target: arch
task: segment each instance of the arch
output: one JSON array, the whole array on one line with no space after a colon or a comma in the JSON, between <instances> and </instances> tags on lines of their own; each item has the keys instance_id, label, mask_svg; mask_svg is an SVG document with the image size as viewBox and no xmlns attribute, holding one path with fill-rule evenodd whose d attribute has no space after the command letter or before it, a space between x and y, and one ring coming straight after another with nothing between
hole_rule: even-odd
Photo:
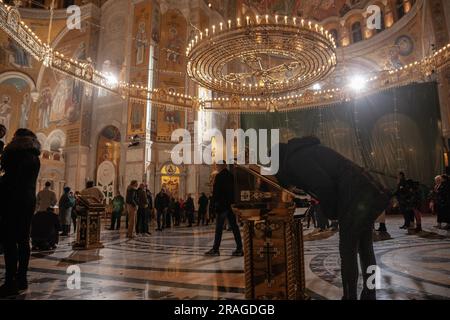
<instances>
[{"instance_id":1,"label":"arch","mask_svg":"<svg viewBox=\"0 0 450 320\"><path fill-rule=\"evenodd\" d=\"M55 129L47 137L43 146L43 149L49 151L58 152L66 146L66 135L63 131L59 129Z\"/></svg>"},{"instance_id":2,"label":"arch","mask_svg":"<svg viewBox=\"0 0 450 320\"><path fill-rule=\"evenodd\" d=\"M361 41L363 40L362 25L360 21L355 21L351 26L351 33L352 43L356 43Z\"/></svg>"},{"instance_id":3,"label":"arch","mask_svg":"<svg viewBox=\"0 0 450 320\"><path fill-rule=\"evenodd\" d=\"M0 83L2 83L10 79L18 78L23 80L24 81L29 85L30 89L31 93L32 92L36 90L36 85L34 81L31 77L24 73L15 71L8 71L0 74Z\"/></svg>"}]
</instances>

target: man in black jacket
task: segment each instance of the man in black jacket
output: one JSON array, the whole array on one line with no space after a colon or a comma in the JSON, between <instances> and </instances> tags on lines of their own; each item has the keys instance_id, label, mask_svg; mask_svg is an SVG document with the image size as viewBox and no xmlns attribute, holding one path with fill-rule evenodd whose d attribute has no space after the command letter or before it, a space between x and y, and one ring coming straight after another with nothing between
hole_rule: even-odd
<instances>
[{"instance_id":1,"label":"man in black jacket","mask_svg":"<svg viewBox=\"0 0 450 320\"><path fill-rule=\"evenodd\" d=\"M165 220L166 210L168 209L169 203L169 198L164 189L160 189L162 190L156 195L155 200L155 208L157 212L157 227L156 231L162 231L165 225Z\"/></svg>"},{"instance_id":2,"label":"man in black jacket","mask_svg":"<svg viewBox=\"0 0 450 320\"><path fill-rule=\"evenodd\" d=\"M206 218L207 211L208 207L208 202L209 202L208 198L205 193L202 193L198 201L199 208L198 209L198 214L197 225L199 226L201 221L202 225L208 225L208 221Z\"/></svg>"},{"instance_id":3,"label":"man in black jacket","mask_svg":"<svg viewBox=\"0 0 450 320\"><path fill-rule=\"evenodd\" d=\"M330 220L339 219L339 244L341 260L341 270L344 294L343 299L350 300L357 300L357 284L359 275L357 257L359 253L364 282L364 288L360 299L376 299L375 287L368 283L376 265L372 235L374 222L388 205L390 196L386 190L380 185L363 169L333 150L322 145L319 139L312 137L290 140L288 144L281 144L272 151L280 153L280 169L276 177L284 188L296 187L305 191L320 200L322 212Z\"/></svg>"},{"instance_id":4,"label":"man in black jacket","mask_svg":"<svg viewBox=\"0 0 450 320\"><path fill-rule=\"evenodd\" d=\"M219 171L215 178L213 188L213 197L217 218L214 244L212 249L205 254L209 256L219 256L220 254L219 248L221 243L224 224L227 218L229 225L233 232L237 248L233 253L233 256L243 256L243 247L239 227L236 221L236 217L232 210L231 206L234 202L234 180L233 175L223 163L217 166Z\"/></svg>"},{"instance_id":5,"label":"man in black jacket","mask_svg":"<svg viewBox=\"0 0 450 320\"><path fill-rule=\"evenodd\" d=\"M19 290L25 290L28 288L27 275L30 253L30 232L31 220L35 209L36 201L36 182L40 168L40 161L39 157L41 150L41 146L34 133L26 129L19 129L15 134L11 143L5 149L1 161L1 169L5 172L2 178L1 203L2 204L0 234L4 245L5 271L5 283L0 289L0 296L3 297L17 294Z\"/></svg>"}]
</instances>

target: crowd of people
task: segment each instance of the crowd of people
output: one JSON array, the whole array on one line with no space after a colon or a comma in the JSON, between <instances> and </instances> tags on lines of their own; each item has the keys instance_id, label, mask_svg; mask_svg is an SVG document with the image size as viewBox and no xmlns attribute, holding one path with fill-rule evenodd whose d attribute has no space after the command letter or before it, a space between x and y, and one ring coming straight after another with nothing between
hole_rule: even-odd
<instances>
[{"instance_id":1,"label":"crowd of people","mask_svg":"<svg viewBox=\"0 0 450 320\"><path fill-rule=\"evenodd\" d=\"M304 190L316 194L320 201L314 200L309 214L321 231L331 228L336 229L339 222L341 259L347 260L343 269L347 279L344 297L353 299L355 295L355 276L354 271L356 252L363 250L368 256L364 263L373 263L373 253L371 229L374 221L386 207L387 199L392 195L396 200L397 206L404 218L403 230L414 227L416 231L422 231L422 213L427 206L437 217L437 228L450 230L450 184L448 175L436 176L434 188L429 192L418 183L406 178L404 173L399 174L397 190L391 194L356 166L330 149L320 145L320 141L309 138L292 142L292 146L280 146L280 154L291 161L292 165L300 162L308 165L296 176L288 173L289 166L282 169L277 176L282 186L309 187ZM71 225L77 231L77 197L89 196L100 203L104 202L104 195L92 181L87 182L85 190L74 192L66 185L59 201L49 181L36 195L36 184L40 169L41 146L35 134L27 129L18 129L11 142L4 148L4 143L0 144L1 165L0 192L2 207L0 218L0 243L3 247L5 263L5 284L0 287L0 297L14 295L28 287L27 274L31 249L30 240L35 250L50 250L55 248L60 238L71 235ZM184 199L175 198L163 188L154 198L146 184L133 180L127 188L125 199L119 192L112 200L110 230L120 230L122 217L126 215L127 238L150 235L150 228L152 217L156 219L156 231L161 233L164 229L184 225L188 227L205 225L216 221L215 235L213 248L204 254L210 256L219 256L223 232L226 223L233 233L236 246L233 256L243 256L243 246L237 219L231 208L234 201L234 177L225 164L218 164L219 171L215 178L211 197L202 192L196 206L191 195ZM329 176L339 174L339 193L334 192L336 182L327 176L319 184L315 175L320 168L327 168ZM353 247L355 239L366 244L360 249ZM381 220L379 231L386 231L386 222ZM350 180L357 175L364 183ZM373 292L367 289L365 295L372 298ZM4 127L0 127L0 139L5 132ZM361 197L354 197L355 192L360 192ZM331 157L337 162L329 163ZM362 194L360 188L366 188Z\"/></svg>"},{"instance_id":2,"label":"crowd of people","mask_svg":"<svg viewBox=\"0 0 450 320\"><path fill-rule=\"evenodd\" d=\"M155 231L160 232L167 228L184 226L191 227L195 224L195 217L196 207L193 199L191 195L184 199L174 197L163 188L160 191L155 197L153 202L153 196L145 183L140 184L135 180L128 186L125 199L118 193L112 201L113 205L110 230L120 230L121 218L125 213L126 217L127 238L132 238L136 235L140 236L151 235L150 228L152 218L156 220L156 227ZM214 221L215 217L211 199L203 192L198 200L197 211L197 226L206 226Z\"/></svg>"},{"instance_id":3,"label":"crowd of people","mask_svg":"<svg viewBox=\"0 0 450 320\"><path fill-rule=\"evenodd\" d=\"M434 227L438 229L450 230L450 183L448 175L440 175L436 177L434 186L430 189L416 181L406 178L405 172L399 172L396 190L392 194L390 205L387 210L398 212L403 216L404 221L400 229L408 230L417 233L422 231L422 215L425 213L431 213L436 216L437 223ZM320 202L313 198L310 202L310 207L307 211L305 217L307 230L312 226L320 232L331 230L337 230L336 221L327 219L321 211ZM387 232L386 219L385 211L376 222L379 223L378 232Z\"/></svg>"}]
</instances>

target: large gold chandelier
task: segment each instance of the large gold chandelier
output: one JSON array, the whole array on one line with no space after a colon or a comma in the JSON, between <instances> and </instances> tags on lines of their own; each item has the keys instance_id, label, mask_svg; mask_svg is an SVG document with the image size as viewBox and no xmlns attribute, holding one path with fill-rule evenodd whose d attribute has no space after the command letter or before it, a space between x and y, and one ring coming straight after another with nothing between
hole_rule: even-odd
<instances>
[{"instance_id":1,"label":"large gold chandelier","mask_svg":"<svg viewBox=\"0 0 450 320\"><path fill-rule=\"evenodd\" d=\"M320 25L304 19L265 15L252 17L248 16L244 19L238 18L233 23L230 19L226 24L220 23L197 33L189 45L186 52L188 59L187 71L189 76L200 85L218 93L245 96L273 96L306 88L322 80L332 72L336 65L336 45L333 36Z\"/></svg>"}]
</instances>

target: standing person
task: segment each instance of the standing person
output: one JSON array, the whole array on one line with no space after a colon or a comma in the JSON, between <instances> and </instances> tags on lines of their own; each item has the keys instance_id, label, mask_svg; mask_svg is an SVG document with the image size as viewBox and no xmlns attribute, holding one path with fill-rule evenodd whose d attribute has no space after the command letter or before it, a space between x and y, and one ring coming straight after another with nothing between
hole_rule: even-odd
<instances>
[{"instance_id":1,"label":"standing person","mask_svg":"<svg viewBox=\"0 0 450 320\"><path fill-rule=\"evenodd\" d=\"M180 221L181 223L185 223L186 221L186 215L184 207L185 207L185 203L183 199L181 198L177 201L179 202L180 212Z\"/></svg>"},{"instance_id":2,"label":"standing person","mask_svg":"<svg viewBox=\"0 0 450 320\"><path fill-rule=\"evenodd\" d=\"M435 178L435 185L432 194L432 199L431 204L433 212L437 214L437 228L442 229L443 227L443 223L447 223L445 228L450 230L450 185L449 178L446 174Z\"/></svg>"},{"instance_id":3,"label":"standing person","mask_svg":"<svg viewBox=\"0 0 450 320\"><path fill-rule=\"evenodd\" d=\"M397 189L395 193L399 206L400 211L404 218L404 224L399 229L406 229L410 228L411 224L411 215L412 211L411 202L411 194L408 187L406 178L404 172L400 172L398 176L398 180Z\"/></svg>"},{"instance_id":4,"label":"standing person","mask_svg":"<svg viewBox=\"0 0 450 320\"><path fill-rule=\"evenodd\" d=\"M73 208L75 205L75 199L70 193L71 190L70 187L65 187L64 192L59 201L59 211L60 223L62 231L62 232L61 236L66 237L70 234L71 217L71 213Z\"/></svg>"},{"instance_id":5,"label":"standing person","mask_svg":"<svg viewBox=\"0 0 450 320\"><path fill-rule=\"evenodd\" d=\"M146 227L146 218L145 218L148 208L148 202L147 195L146 193L144 184L140 184L140 185L137 191L138 204L137 217L136 232L138 235L142 235L147 234L148 230L148 224Z\"/></svg>"},{"instance_id":6,"label":"standing person","mask_svg":"<svg viewBox=\"0 0 450 320\"><path fill-rule=\"evenodd\" d=\"M205 254L209 256L219 256L220 254L219 248L220 248L225 220L227 219L230 226L233 232L237 248L232 254L234 256L243 256L243 246L240 231L236 219L236 217L232 210L231 206L234 202L234 179L232 173L227 168L226 164L219 164L218 167L219 172L215 178L213 188L213 199L216 210L217 218L214 244L212 249Z\"/></svg>"},{"instance_id":7,"label":"standing person","mask_svg":"<svg viewBox=\"0 0 450 320\"><path fill-rule=\"evenodd\" d=\"M208 223L207 219L206 218L208 206L208 202L209 202L208 198L205 193L202 193L198 201L198 206L199 204L198 211L198 218L197 225L201 225L200 224L201 221L202 225L207 225Z\"/></svg>"},{"instance_id":8,"label":"standing person","mask_svg":"<svg viewBox=\"0 0 450 320\"><path fill-rule=\"evenodd\" d=\"M18 129L15 134L10 144L6 146L2 155L0 166L4 174L1 180L0 202L2 205L1 214L0 236L4 246L5 274L5 283L0 288L0 297L7 297L13 295L17 295L20 290L26 290L28 287L27 274L30 255L30 229L32 217L36 207L36 183L40 168L40 160L41 146L35 134L27 129Z\"/></svg>"},{"instance_id":9,"label":"standing person","mask_svg":"<svg viewBox=\"0 0 450 320\"><path fill-rule=\"evenodd\" d=\"M113 197L112 204L112 210L111 221L110 230L120 230L122 213L123 213L125 204L125 200L121 194L120 195L120 191L119 190L114 198Z\"/></svg>"},{"instance_id":10,"label":"standing person","mask_svg":"<svg viewBox=\"0 0 450 320\"><path fill-rule=\"evenodd\" d=\"M127 238L128 238L132 239L134 236L134 232L136 224L136 215L138 208L138 203L139 205L137 191L138 187L138 183L136 180L132 180L130 184L127 189L126 199L127 209L128 221L128 225Z\"/></svg>"},{"instance_id":11,"label":"standing person","mask_svg":"<svg viewBox=\"0 0 450 320\"><path fill-rule=\"evenodd\" d=\"M386 190L379 184L362 168L328 147L323 146L318 138L310 137L290 140L287 144L279 144L271 152L279 152L280 168L275 177L284 188L296 187L312 195L320 201L322 212L330 220L339 220L339 246L344 300L356 300L359 274L358 261L358 253L360 260L361 270L363 270L363 289L361 295L361 300L376 300L376 289L370 285L370 279L373 275L372 267L377 265L373 247L373 229L375 221L388 205L390 196Z\"/></svg>"},{"instance_id":12,"label":"standing person","mask_svg":"<svg viewBox=\"0 0 450 320\"><path fill-rule=\"evenodd\" d=\"M74 233L76 232L77 228L77 220L78 214L76 205L72 208L71 215L72 222L74 226ZM80 195L80 192L76 191L74 195L75 201L75 203L77 199Z\"/></svg>"},{"instance_id":13,"label":"standing person","mask_svg":"<svg viewBox=\"0 0 450 320\"><path fill-rule=\"evenodd\" d=\"M409 191L411 195L411 205L413 213L413 217L410 218L413 219L415 218L416 222L416 225L415 232L421 232L422 230L422 212L421 214L422 201L423 201L420 189L420 184L421 183L410 180L409 179L408 184Z\"/></svg>"},{"instance_id":14,"label":"standing person","mask_svg":"<svg viewBox=\"0 0 450 320\"><path fill-rule=\"evenodd\" d=\"M215 220L216 213L215 212L214 203L212 197L212 195L211 194L208 198L209 203L208 210L208 218L209 222L213 223Z\"/></svg>"},{"instance_id":15,"label":"standing person","mask_svg":"<svg viewBox=\"0 0 450 320\"><path fill-rule=\"evenodd\" d=\"M164 189L160 189L162 190L156 195L155 200L155 208L157 211L157 227L156 231L162 231L164 227L165 223L164 218L165 220L165 211L167 210L168 206L168 197Z\"/></svg>"},{"instance_id":16,"label":"standing person","mask_svg":"<svg viewBox=\"0 0 450 320\"><path fill-rule=\"evenodd\" d=\"M152 215L153 209L153 203L152 194L150 190L149 191L148 186L149 185L145 184L145 191L147 199L148 205L145 216L145 221L144 226L146 227L144 231L146 234L151 235L149 229L151 222Z\"/></svg>"},{"instance_id":17,"label":"standing person","mask_svg":"<svg viewBox=\"0 0 450 320\"><path fill-rule=\"evenodd\" d=\"M187 199L185 202L184 207L186 214L186 215L188 222L188 227L192 227L192 226L194 222L194 213L195 209L194 202L190 194L189 194Z\"/></svg>"},{"instance_id":18,"label":"standing person","mask_svg":"<svg viewBox=\"0 0 450 320\"><path fill-rule=\"evenodd\" d=\"M47 211L48 208L52 208L53 207L58 203L57 198L55 192L52 191L51 188L52 183L48 181L45 184L45 188L38 192L36 200L37 206L37 212L43 212Z\"/></svg>"}]
</instances>

